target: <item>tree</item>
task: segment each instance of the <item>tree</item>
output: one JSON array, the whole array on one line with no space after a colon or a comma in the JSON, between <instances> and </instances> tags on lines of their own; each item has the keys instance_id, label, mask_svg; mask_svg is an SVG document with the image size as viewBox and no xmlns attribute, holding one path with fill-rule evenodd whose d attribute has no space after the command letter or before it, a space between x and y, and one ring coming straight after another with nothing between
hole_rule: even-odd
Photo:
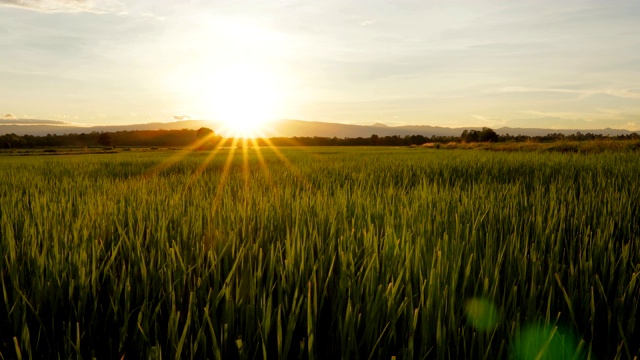
<instances>
[{"instance_id":1,"label":"tree","mask_svg":"<svg viewBox=\"0 0 640 360\"><path fill-rule=\"evenodd\" d=\"M205 147L214 145L216 138L214 131L211 129L206 127L202 127L196 131L196 137L198 140L199 145L200 149L204 149Z\"/></svg>"},{"instance_id":2,"label":"tree","mask_svg":"<svg viewBox=\"0 0 640 360\"><path fill-rule=\"evenodd\" d=\"M209 128L205 127L201 127L201 128L197 130L196 137L200 140L208 138L211 138L216 135L215 134L213 130Z\"/></svg>"},{"instance_id":3,"label":"tree","mask_svg":"<svg viewBox=\"0 0 640 360\"><path fill-rule=\"evenodd\" d=\"M497 142L499 138L496 132L490 128L486 127L483 127L483 128L479 135L479 141L482 142Z\"/></svg>"},{"instance_id":4,"label":"tree","mask_svg":"<svg viewBox=\"0 0 640 360\"><path fill-rule=\"evenodd\" d=\"M97 144L103 146L111 146L112 144L112 140L110 134L106 132L102 132L98 137Z\"/></svg>"},{"instance_id":5,"label":"tree","mask_svg":"<svg viewBox=\"0 0 640 360\"><path fill-rule=\"evenodd\" d=\"M461 141L465 143L479 142L479 134L480 132L476 130L464 130L461 136Z\"/></svg>"},{"instance_id":6,"label":"tree","mask_svg":"<svg viewBox=\"0 0 640 360\"><path fill-rule=\"evenodd\" d=\"M484 142L497 142L499 139L499 137L495 131L485 126L481 131L473 130L464 130L461 135L461 141L465 143Z\"/></svg>"}]
</instances>

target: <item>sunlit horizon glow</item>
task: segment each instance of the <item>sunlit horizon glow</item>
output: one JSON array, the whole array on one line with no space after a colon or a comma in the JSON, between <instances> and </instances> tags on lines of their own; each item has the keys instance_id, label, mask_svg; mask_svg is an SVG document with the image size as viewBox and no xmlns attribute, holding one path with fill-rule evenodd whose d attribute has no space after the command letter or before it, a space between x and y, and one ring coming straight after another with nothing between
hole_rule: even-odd
<instances>
[{"instance_id":1,"label":"sunlit horizon glow","mask_svg":"<svg viewBox=\"0 0 640 360\"><path fill-rule=\"evenodd\" d=\"M214 118L222 122L224 126L219 130L227 136L240 137L253 137L261 135L264 125L268 122L274 120L278 99L277 79L266 70L247 64L232 64L220 69L198 86L194 87L191 96L201 98L202 103L201 107L207 108Z\"/></svg>"},{"instance_id":2,"label":"sunlit horizon glow","mask_svg":"<svg viewBox=\"0 0 640 360\"><path fill-rule=\"evenodd\" d=\"M191 2L111 0L106 5L86 0L70 2L65 0L28 1L0 0L0 42L4 56L0 58L0 115L5 120L37 119L80 125L116 125L174 121L174 116L223 122L231 135L254 137L269 120L288 119L356 124L423 125L454 127L474 126L569 129L617 128L640 131L640 40L639 3L621 0L548 2L480 0L438 1L396 1L374 0L367 2L284 0L276 2Z\"/></svg>"},{"instance_id":3,"label":"sunlit horizon glow","mask_svg":"<svg viewBox=\"0 0 640 360\"><path fill-rule=\"evenodd\" d=\"M262 136L265 124L276 119L284 102L286 82L290 75L275 63L277 56L287 51L286 43L277 35L264 28L241 19L224 19L212 18L210 22L204 21L198 35L219 43L226 51L221 52L218 47L206 47L199 52L199 56L186 62L188 66L180 63L169 72L168 86L173 89L183 105L200 118L222 122L222 128L217 129L223 136L245 138Z\"/></svg>"},{"instance_id":4,"label":"sunlit horizon glow","mask_svg":"<svg viewBox=\"0 0 640 360\"><path fill-rule=\"evenodd\" d=\"M267 121L251 121L250 117L248 121L239 121L235 123L226 123L215 131L220 137L228 138L252 139L268 137L270 134L265 127L268 123Z\"/></svg>"}]
</instances>

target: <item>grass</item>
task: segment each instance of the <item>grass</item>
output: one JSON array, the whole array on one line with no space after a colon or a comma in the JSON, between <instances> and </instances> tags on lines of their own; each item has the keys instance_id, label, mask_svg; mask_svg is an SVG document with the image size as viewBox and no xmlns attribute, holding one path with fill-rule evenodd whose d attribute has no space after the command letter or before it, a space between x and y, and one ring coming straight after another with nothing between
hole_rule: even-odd
<instances>
[{"instance_id":1,"label":"grass","mask_svg":"<svg viewBox=\"0 0 640 360\"><path fill-rule=\"evenodd\" d=\"M292 148L259 152L224 149L214 155L200 151L173 162L174 152L128 152L106 156L0 157L0 249L2 297L0 304L0 353L3 358L268 358L483 358L517 358L569 353L584 358L630 358L640 356L638 320L640 276L640 158L634 153L484 152L453 150L370 148Z\"/></svg>"},{"instance_id":2,"label":"grass","mask_svg":"<svg viewBox=\"0 0 640 360\"><path fill-rule=\"evenodd\" d=\"M463 143L451 142L446 144L434 143L427 143L421 147L440 149L469 149L499 151L516 151L521 152L525 151L540 152L547 152L572 153L593 154L607 152L632 152L640 150L640 142L636 140L596 139L597 140L583 141L560 140L549 142L537 142L533 141L517 142L475 143Z\"/></svg>"}]
</instances>

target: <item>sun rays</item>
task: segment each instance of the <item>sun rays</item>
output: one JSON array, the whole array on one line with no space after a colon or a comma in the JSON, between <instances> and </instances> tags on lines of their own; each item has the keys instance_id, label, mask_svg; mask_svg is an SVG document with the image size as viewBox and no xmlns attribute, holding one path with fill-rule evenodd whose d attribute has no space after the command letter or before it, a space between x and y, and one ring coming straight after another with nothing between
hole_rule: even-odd
<instances>
[{"instance_id":1,"label":"sun rays","mask_svg":"<svg viewBox=\"0 0 640 360\"><path fill-rule=\"evenodd\" d=\"M234 170L236 161L240 161L239 167L242 178L243 190L247 191L253 186L252 171L257 171L263 176L269 188L278 191L280 185L274 183L269 163L265 157L265 152L271 152L278 161L277 168L283 165L307 190L312 186L302 173L262 131L259 137L231 137L217 138L215 132L197 140L189 147L175 154L144 173L144 178L148 179L157 176L191 154L205 154L202 160L192 173L184 188L188 189L203 177L208 176L206 172L215 160L222 160L222 165L219 169L217 184L211 203L211 211L218 210L225 191ZM251 166L251 155L255 156L258 166ZM218 141L211 149L203 146L213 141Z\"/></svg>"}]
</instances>

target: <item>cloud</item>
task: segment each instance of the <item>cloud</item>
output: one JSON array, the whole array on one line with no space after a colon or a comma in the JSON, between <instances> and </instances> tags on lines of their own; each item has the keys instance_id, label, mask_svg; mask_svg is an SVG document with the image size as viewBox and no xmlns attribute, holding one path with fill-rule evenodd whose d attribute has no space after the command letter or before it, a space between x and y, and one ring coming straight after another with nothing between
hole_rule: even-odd
<instances>
[{"instance_id":1,"label":"cloud","mask_svg":"<svg viewBox=\"0 0 640 360\"><path fill-rule=\"evenodd\" d=\"M490 126L504 126L508 123L507 119L500 118L498 117L486 116L474 114L472 117Z\"/></svg>"},{"instance_id":2,"label":"cloud","mask_svg":"<svg viewBox=\"0 0 640 360\"><path fill-rule=\"evenodd\" d=\"M608 90L602 93L622 98L633 99L640 99L640 93L635 92L625 89L617 89L612 90Z\"/></svg>"},{"instance_id":3,"label":"cloud","mask_svg":"<svg viewBox=\"0 0 640 360\"><path fill-rule=\"evenodd\" d=\"M173 118L177 120L188 120L192 118L188 115L183 114L181 115L173 115Z\"/></svg>"},{"instance_id":4,"label":"cloud","mask_svg":"<svg viewBox=\"0 0 640 360\"><path fill-rule=\"evenodd\" d=\"M527 87L511 86L509 87L504 87L492 92L501 93L555 93L576 94L584 97L594 95L599 95L601 94L613 96L626 99L640 99L640 93L635 92L627 89L589 89L585 90L557 88L545 88Z\"/></svg>"},{"instance_id":5,"label":"cloud","mask_svg":"<svg viewBox=\"0 0 640 360\"><path fill-rule=\"evenodd\" d=\"M573 94L584 96L593 95L591 94L601 93L601 92L585 90L568 89L558 88L545 88L527 87L511 86L507 86L492 92L501 93L550 93Z\"/></svg>"},{"instance_id":6,"label":"cloud","mask_svg":"<svg viewBox=\"0 0 640 360\"><path fill-rule=\"evenodd\" d=\"M5 114L0 117L0 125L66 125L70 123L59 120L33 119L16 119L13 115L9 114Z\"/></svg>"},{"instance_id":7,"label":"cloud","mask_svg":"<svg viewBox=\"0 0 640 360\"><path fill-rule=\"evenodd\" d=\"M366 20L359 23L360 26L369 26L374 24L378 21L374 19L369 19L371 20Z\"/></svg>"},{"instance_id":8,"label":"cloud","mask_svg":"<svg viewBox=\"0 0 640 360\"><path fill-rule=\"evenodd\" d=\"M26 9L44 13L73 13L86 12L102 14L103 13L116 13L121 14L126 13L126 6L119 0L0 0L0 6L5 6Z\"/></svg>"},{"instance_id":9,"label":"cloud","mask_svg":"<svg viewBox=\"0 0 640 360\"><path fill-rule=\"evenodd\" d=\"M164 22L166 19L165 17L156 15L152 13L142 13L139 15L145 18L149 18L160 22Z\"/></svg>"}]
</instances>

